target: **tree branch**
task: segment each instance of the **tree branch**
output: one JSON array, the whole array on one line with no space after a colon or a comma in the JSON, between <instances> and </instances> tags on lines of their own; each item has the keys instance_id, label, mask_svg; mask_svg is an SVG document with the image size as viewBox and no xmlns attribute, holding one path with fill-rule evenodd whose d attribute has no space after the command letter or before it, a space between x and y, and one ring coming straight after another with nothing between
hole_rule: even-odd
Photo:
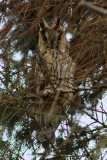
<instances>
[{"instance_id":1,"label":"tree branch","mask_svg":"<svg viewBox=\"0 0 107 160\"><path fill-rule=\"evenodd\" d=\"M84 1L84 0L79 4L83 6L84 6L93 11L99 14L107 16L107 9L104 9L100 7L96 6Z\"/></svg>"}]
</instances>

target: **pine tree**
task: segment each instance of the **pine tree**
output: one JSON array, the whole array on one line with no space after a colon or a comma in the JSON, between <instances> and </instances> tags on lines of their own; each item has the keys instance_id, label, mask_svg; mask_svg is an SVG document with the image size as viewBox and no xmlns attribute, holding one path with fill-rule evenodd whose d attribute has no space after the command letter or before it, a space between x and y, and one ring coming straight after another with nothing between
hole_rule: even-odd
<instances>
[{"instance_id":1,"label":"pine tree","mask_svg":"<svg viewBox=\"0 0 107 160\"><path fill-rule=\"evenodd\" d=\"M47 1L41 0L37 1L33 0L2 0L0 7L0 22L2 26L0 33L0 107L0 157L9 157L9 159L23 159L23 155L29 148L34 159L36 158L57 160L62 159L66 160L69 159L78 160L84 158L91 160L103 159L107 156L105 149L107 146L107 137L106 133L107 129L107 112L103 107L103 102L98 109L98 102L103 98L106 93L107 83L107 18L106 20L107 10L106 8L107 4L106 0L102 0L98 1L94 0L88 3L84 2L81 3L76 0L75 1L65 0L45 0ZM60 17L65 27L66 33L72 35L72 39L70 39L70 55L76 64L74 80L75 86L74 97L67 112L64 113L66 119L62 122L57 131L56 143L51 146L51 158L50 158L40 151L42 148L36 138L35 128L37 127L32 115L32 106L34 106L38 100L38 97L36 93L37 83L35 77L36 55L38 51L38 40L39 24L42 18L46 19L46 21L50 24L55 17ZM79 120L80 115L82 117L86 116L92 121L83 125L82 125ZM13 57L17 54L20 54L20 60L17 60ZM8 138L7 142L2 138L5 133ZM91 141L93 145L90 145Z\"/></svg>"}]
</instances>

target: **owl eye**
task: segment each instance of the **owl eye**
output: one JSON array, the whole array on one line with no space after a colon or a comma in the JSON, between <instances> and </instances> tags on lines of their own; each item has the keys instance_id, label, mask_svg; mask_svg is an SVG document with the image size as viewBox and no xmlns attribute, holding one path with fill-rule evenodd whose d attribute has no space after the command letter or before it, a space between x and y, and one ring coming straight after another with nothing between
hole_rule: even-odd
<instances>
[{"instance_id":1,"label":"owl eye","mask_svg":"<svg viewBox=\"0 0 107 160\"><path fill-rule=\"evenodd\" d=\"M47 41L47 38L45 37L42 38L44 39L42 40Z\"/></svg>"},{"instance_id":2,"label":"owl eye","mask_svg":"<svg viewBox=\"0 0 107 160\"><path fill-rule=\"evenodd\" d=\"M61 40L61 36L60 37L59 35L58 40Z\"/></svg>"},{"instance_id":3,"label":"owl eye","mask_svg":"<svg viewBox=\"0 0 107 160\"><path fill-rule=\"evenodd\" d=\"M40 24L41 29L42 28L44 28L44 23L42 21Z\"/></svg>"}]
</instances>

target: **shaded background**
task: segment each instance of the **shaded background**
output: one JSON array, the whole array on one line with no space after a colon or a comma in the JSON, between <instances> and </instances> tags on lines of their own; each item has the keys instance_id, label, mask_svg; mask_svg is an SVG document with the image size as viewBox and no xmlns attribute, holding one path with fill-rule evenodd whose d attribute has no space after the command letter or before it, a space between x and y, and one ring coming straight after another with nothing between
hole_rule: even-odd
<instances>
[{"instance_id":1,"label":"shaded background","mask_svg":"<svg viewBox=\"0 0 107 160\"><path fill-rule=\"evenodd\" d=\"M32 107L36 97L36 89L35 70L36 60L35 62L36 51L38 47L38 41L39 23L42 17L50 24L56 16L62 19L62 24L65 28L65 31L68 36L73 38L69 40L70 44L69 53L76 65L76 69L74 79L74 85L76 88L74 96L69 109L66 113L66 119L59 127L56 133L56 143L54 144L55 150L52 146L52 151L49 156L44 159L63 160L71 159L75 160L84 159L104 159L106 156L107 138L106 134L107 130L107 112L106 107L103 106L102 99L106 95L107 81L107 16L101 13L99 13L79 4L81 1L73 0L75 1L65 0L41 0L37 1L33 0L2 0L0 6L0 21L2 25L0 33L0 153L1 157L9 157L9 159L23 159L23 155L30 149L30 152L34 159L42 157L44 153L42 147L36 139L35 126L32 122L32 117L30 117L28 113ZM107 11L107 0L89 0L91 5L95 5L104 9ZM93 121L87 121L83 126L78 117L86 116ZM8 137L6 142L3 138L4 133ZM19 60L14 57L19 54L21 56ZM97 104L100 100L100 105ZM92 143L92 145L88 144Z\"/></svg>"}]
</instances>

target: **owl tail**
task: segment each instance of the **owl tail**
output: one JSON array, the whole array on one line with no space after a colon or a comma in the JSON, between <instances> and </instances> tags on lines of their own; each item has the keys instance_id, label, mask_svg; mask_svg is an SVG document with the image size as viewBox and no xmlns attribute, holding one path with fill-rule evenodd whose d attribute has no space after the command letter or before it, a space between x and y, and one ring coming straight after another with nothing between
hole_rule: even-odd
<instances>
[{"instance_id":1,"label":"owl tail","mask_svg":"<svg viewBox=\"0 0 107 160\"><path fill-rule=\"evenodd\" d=\"M45 150L45 151L48 155L50 153L50 149L49 142L48 141L44 141L43 143L42 141L42 145Z\"/></svg>"},{"instance_id":2,"label":"owl tail","mask_svg":"<svg viewBox=\"0 0 107 160\"><path fill-rule=\"evenodd\" d=\"M43 148L44 148L46 153L49 154L50 152L50 143L53 144L54 144L55 140L55 131L51 131L51 132L46 133L46 135L42 134L43 133L39 134L38 135L38 139L40 143L42 143Z\"/></svg>"}]
</instances>

